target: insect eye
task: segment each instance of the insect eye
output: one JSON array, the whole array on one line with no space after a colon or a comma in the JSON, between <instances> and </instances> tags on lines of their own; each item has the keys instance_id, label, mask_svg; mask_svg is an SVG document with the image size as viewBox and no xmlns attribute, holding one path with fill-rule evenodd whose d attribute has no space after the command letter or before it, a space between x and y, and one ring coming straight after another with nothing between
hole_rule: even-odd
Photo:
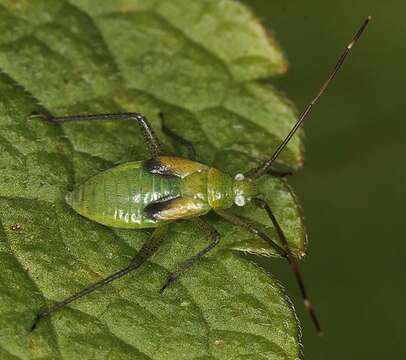
<instances>
[{"instance_id":1,"label":"insect eye","mask_svg":"<svg viewBox=\"0 0 406 360\"><path fill-rule=\"evenodd\" d=\"M241 194L237 194L234 201L236 205L241 207L245 205L246 204L245 197L245 196Z\"/></svg>"}]
</instances>

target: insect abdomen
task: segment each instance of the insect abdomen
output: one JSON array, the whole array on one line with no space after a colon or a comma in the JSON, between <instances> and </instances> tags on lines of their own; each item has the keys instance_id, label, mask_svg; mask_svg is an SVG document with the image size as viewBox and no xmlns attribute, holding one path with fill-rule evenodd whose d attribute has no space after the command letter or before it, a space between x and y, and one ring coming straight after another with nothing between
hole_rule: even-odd
<instances>
[{"instance_id":1,"label":"insect abdomen","mask_svg":"<svg viewBox=\"0 0 406 360\"><path fill-rule=\"evenodd\" d=\"M145 206L154 201L167 197L176 197L182 195L181 188L180 179L175 177L159 176L152 174L145 169L142 162L130 162L113 168L97 175L91 178L67 196L67 202L80 214L92 220L107 226L123 228L140 228L155 227L164 222L162 220L154 219L149 217L144 214L144 210Z\"/></svg>"}]
</instances>

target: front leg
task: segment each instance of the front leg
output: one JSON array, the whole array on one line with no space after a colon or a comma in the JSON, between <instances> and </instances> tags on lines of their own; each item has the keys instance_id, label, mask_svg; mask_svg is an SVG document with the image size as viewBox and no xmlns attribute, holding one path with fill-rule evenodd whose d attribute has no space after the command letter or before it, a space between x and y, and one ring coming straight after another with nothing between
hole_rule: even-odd
<instances>
[{"instance_id":1,"label":"front leg","mask_svg":"<svg viewBox=\"0 0 406 360\"><path fill-rule=\"evenodd\" d=\"M264 232L246 220L235 215L230 212L219 210L215 212L229 222L243 228L253 234L260 237L267 242L270 246L276 250L278 254L287 260L292 270L295 277L301 293L305 307L309 313L316 329L319 334L322 333L320 325L307 294L303 279L297 263L290 251L286 238L283 231L267 203L261 199L255 198L253 200L253 204L258 207L265 210L270 218L272 223L275 227L281 242L282 242L282 247L276 243Z\"/></svg>"},{"instance_id":2,"label":"front leg","mask_svg":"<svg viewBox=\"0 0 406 360\"><path fill-rule=\"evenodd\" d=\"M289 176L291 176L293 173L293 171L289 170L281 170L274 168L271 167L268 171L268 175L269 173L272 177L283 178Z\"/></svg>"}]
</instances>

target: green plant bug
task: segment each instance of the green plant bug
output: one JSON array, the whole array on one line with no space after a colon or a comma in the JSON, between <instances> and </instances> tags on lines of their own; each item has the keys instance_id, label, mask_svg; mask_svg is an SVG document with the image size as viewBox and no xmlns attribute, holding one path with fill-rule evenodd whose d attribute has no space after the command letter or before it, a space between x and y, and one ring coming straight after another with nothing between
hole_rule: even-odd
<instances>
[{"instance_id":1,"label":"green plant bug","mask_svg":"<svg viewBox=\"0 0 406 360\"><path fill-rule=\"evenodd\" d=\"M76 212L89 219L109 227L133 229L154 228L150 238L126 267L87 287L48 308L39 311L30 329L34 330L40 321L72 302L139 268L156 251L165 235L167 227L171 222L181 219L200 218L201 227L211 238L210 244L184 262L169 276L161 288L161 292L196 262L219 243L220 236L217 230L200 217L212 210L225 220L248 231L262 239L290 264L301 292L305 306L311 317L317 332L321 334L321 328L306 291L298 265L289 248L284 233L268 204L258 196L255 184L257 179L269 173L274 176L283 176L287 175L272 168L275 161L308 116L313 106L327 88L343 64L352 47L358 40L372 18L368 16L339 58L334 68L316 95L301 114L293 127L268 160L258 167L247 172L231 176L217 169L195 161L195 152L192 144L166 126L164 115L160 114L163 132L189 149L190 154L189 159L162 154L159 140L145 117L139 113L127 113L76 115L58 117L42 114L31 115L42 118L54 124L66 122L94 121L133 120L140 126L150 153L150 159L120 164L89 179L66 196L66 201ZM280 246L265 233L247 221L226 210L234 206L254 206L265 210L280 239Z\"/></svg>"}]
</instances>

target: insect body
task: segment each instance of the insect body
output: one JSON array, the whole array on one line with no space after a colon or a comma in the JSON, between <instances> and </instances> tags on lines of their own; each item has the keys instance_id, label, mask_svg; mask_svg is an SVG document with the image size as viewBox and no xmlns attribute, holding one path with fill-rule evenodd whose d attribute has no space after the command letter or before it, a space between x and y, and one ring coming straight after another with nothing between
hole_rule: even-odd
<instances>
[{"instance_id":1,"label":"insect body","mask_svg":"<svg viewBox=\"0 0 406 360\"><path fill-rule=\"evenodd\" d=\"M138 113L79 115L56 117L44 115L35 115L45 119L52 123L130 119L138 123L143 132L151 157L145 161L129 162L115 167L93 177L67 195L66 200L78 213L92 220L107 226L123 228L155 228L150 237L128 266L92 285L38 313L31 328L32 331L40 320L50 315L55 311L138 268L154 253L165 235L167 226L175 220L196 217L200 220L201 229L206 232L212 242L195 255L188 259L169 275L161 290L162 291L198 260L219 243L220 237L217 231L200 217L212 209L225 220L248 231L264 240L281 256L287 259L294 273L306 306L317 330L321 332L320 326L307 295L296 261L291 254L284 233L268 204L256 194L255 180L270 173L277 175L271 168L274 162L307 117L313 107L337 73L351 49L363 32L369 21L369 16L364 22L342 54L330 75L316 96L301 114L292 129L266 162L244 174L238 174L233 177L226 174L217 169L193 160L195 152L192 144L166 127L162 113L163 131L170 137L188 147L191 153L191 160L162 154L159 140L145 117ZM281 246L265 233L247 221L226 210L234 205L240 206L251 205L263 209L268 215L279 237Z\"/></svg>"},{"instance_id":2,"label":"insect body","mask_svg":"<svg viewBox=\"0 0 406 360\"><path fill-rule=\"evenodd\" d=\"M90 219L107 226L123 228L145 228L156 227L174 220L201 216L213 209L227 209L234 205L243 206L255 195L253 180L240 174L234 178L216 169L197 162L181 158L169 156L161 156L154 159L123 164L96 175L67 195L66 200L78 213Z\"/></svg>"}]
</instances>

